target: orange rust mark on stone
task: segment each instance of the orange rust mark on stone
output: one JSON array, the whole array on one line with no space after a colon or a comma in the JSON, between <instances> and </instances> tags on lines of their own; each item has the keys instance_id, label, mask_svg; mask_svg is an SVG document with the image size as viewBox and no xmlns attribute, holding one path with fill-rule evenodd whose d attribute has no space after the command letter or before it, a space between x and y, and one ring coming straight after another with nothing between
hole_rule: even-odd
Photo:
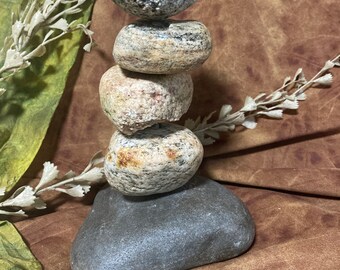
<instances>
[{"instance_id":1,"label":"orange rust mark on stone","mask_svg":"<svg viewBox=\"0 0 340 270\"><path fill-rule=\"evenodd\" d=\"M119 150L118 149L117 158L117 166L126 168L129 167L139 167L141 163L139 159L138 158L138 154L139 152L137 150L129 148L123 148Z\"/></svg>"},{"instance_id":2,"label":"orange rust mark on stone","mask_svg":"<svg viewBox=\"0 0 340 270\"><path fill-rule=\"evenodd\" d=\"M176 159L177 155L176 151L172 149L167 149L166 154L167 155L169 159L173 160Z\"/></svg>"},{"instance_id":3,"label":"orange rust mark on stone","mask_svg":"<svg viewBox=\"0 0 340 270\"><path fill-rule=\"evenodd\" d=\"M110 162L112 162L112 156L109 152L106 157L106 159Z\"/></svg>"}]
</instances>

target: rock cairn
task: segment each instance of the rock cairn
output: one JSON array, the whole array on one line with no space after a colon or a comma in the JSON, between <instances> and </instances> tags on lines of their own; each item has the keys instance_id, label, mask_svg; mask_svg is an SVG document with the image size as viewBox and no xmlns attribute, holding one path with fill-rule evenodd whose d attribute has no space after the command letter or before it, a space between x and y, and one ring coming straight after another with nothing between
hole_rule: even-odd
<instances>
[{"instance_id":1,"label":"rock cairn","mask_svg":"<svg viewBox=\"0 0 340 270\"><path fill-rule=\"evenodd\" d=\"M112 0L117 4L130 13L138 16L142 19L123 28L117 37L113 51L113 55L118 65L111 68L103 75L100 85L100 98L104 112L119 130L113 134L105 160L104 171L109 184L115 188L107 187L97 194L92 210L80 229L74 242L71 254L71 266L73 270L119 270L123 269L136 270L181 270L228 259L240 255L248 249L253 241L255 233L254 223L246 207L236 196L214 181L195 175L203 157L203 148L199 140L190 130L168 122L177 121L187 110L191 102L193 91L193 83L188 71L202 64L208 57L211 51L211 39L208 31L204 25L195 21L173 21L166 18L178 13L193 4L196 0Z\"/></svg>"},{"instance_id":2,"label":"rock cairn","mask_svg":"<svg viewBox=\"0 0 340 270\"><path fill-rule=\"evenodd\" d=\"M104 171L109 184L125 195L136 196L141 196L167 192L177 189L189 181L196 172L203 158L203 147L197 137L189 129L170 123L179 120L183 114L187 112L192 100L193 90L193 83L189 71L201 65L209 57L212 47L210 33L202 23L195 21L175 21L167 18L184 10L193 4L196 0L112 0L129 13L143 18L126 26L120 31L116 39L113 50L113 57L118 65L111 68L102 76L99 88L101 104L104 112L118 130L113 134L105 160Z\"/></svg>"}]
</instances>

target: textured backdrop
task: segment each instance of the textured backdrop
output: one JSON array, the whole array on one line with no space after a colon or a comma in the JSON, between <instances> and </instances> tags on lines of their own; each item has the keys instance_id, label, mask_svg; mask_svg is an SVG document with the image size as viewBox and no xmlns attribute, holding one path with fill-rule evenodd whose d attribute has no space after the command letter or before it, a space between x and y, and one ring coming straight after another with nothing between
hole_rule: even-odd
<instances>
[{"instance_id":1,"label":"textured backdrop","mask_svg":"<svg viewBox=\"0 0 340 270\"><path fill-rule=\"evenodd\" d=\"M301 104L297 113L286 114L284 120L261 119L256 130L244 130L224 136L222 140L206 149L206 157L201 168L201 173L225 184L245 202L254 218L257 229L256 241L248 253L238 258L201 268L206 270L212 269L336 269L340 264L339 206L340 186L340 102L340 70L334 70L335 81L330 89L313 89L307 92L308 99ZM200 20L210 29L214 44L213 53L204 66L193 72L195 90L193 102L189 112L183 118L205 115L220 108L224 104L230 104L235 108L240 108L247 95L254 96L261 91L271 91L279 87L286 76L293 76L298 67L303 67L308 79L323 66L324 62L340 53L340 5L338 0L297 1L293 0L198 0L198 2L176 18ZM60 105L41 151L31 168L26 174L26 179L34 178L45 160L53 160L64 173L70 169L81 171L94 152L106 148L114 128L101 111L98 96L98 86L101 75L114 64L111 55L114 40L120 28L135 19L120 10L109 0L98 0L94 8L92 29L98 46L89 54L80 55L78 63L71 74L67 90ZM15 223L35 255L47 269L69 269L69 254L72 240L90 209L94 194L82 201L73 200L59 195L44 216L37 217Z\"/></svg>"}]
</instances>

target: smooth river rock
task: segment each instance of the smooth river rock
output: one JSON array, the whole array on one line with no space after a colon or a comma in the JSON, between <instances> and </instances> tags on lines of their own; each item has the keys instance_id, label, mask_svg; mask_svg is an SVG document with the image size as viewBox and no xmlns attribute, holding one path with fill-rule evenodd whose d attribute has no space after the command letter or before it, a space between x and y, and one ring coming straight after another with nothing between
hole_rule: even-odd
<instances>
[{"instance_id":1,"label":"smooth river rock","mask_svg":"<svg viewBox=\"0 0 340 270\"><path fill-rule=\"evenodd\" d=\"M116 62L123 68L132 71L150 74L171 74L191 70L203 64L210 55L212 48L212 44L210 34L207 28L201 23L197 21L175 21L171 20L159 21L144 21L142 20L128 25L121 30L116 38L113 50L113 55Z\"/></svg>"},{"instance_id":2,"label":"smooth river rock","mask_svg":"<svg viewBox=\"0 0 340 270\"><path fill-rule=\"evenodd\" d=\"M191 76L187 73L183 73L171 75L151 75L132 72L122 69L118 66L114 66L104 73L101 79L99 89L101 104L104 112L120 131L128 135L157 123L179 120L183 114L187 112L192 100L193 90L193 84Z\"/></svg>"},{"instance_id":3,"label":"smooth river rock","mask_svg":"<svg viewBox=\"0 0 340 270\"><path fill-rule=\"evenodd\" d=\"M187 8L193 4L197 0L112 0L121 7L127 12L133 15L143 18L151 19L155 19L166 18L174 15L179 13Z\"/></svg>"},{"instance_id":4,"label":"smooth river rock","mask_svg":"<svg viewBox=\"0 0 340 270\"><path fill-rule=\"evenodd\" d=\"M104 172L110 185L126 195L137 196L142 196L160 193L168 192L180 187L189 181L196 172L202 161L203 155L203 147L201 143L194 133L188 129L174 124L159 124L138 132L131 136L127 136L119 132L115 132L111 139L107 155L106 154L104 165Z\"/></svg>"},{"instance_id":5,"label":"smooth river rock","mask_svg":"<svg viewBox=\"0 0 340 270\"><path fill-rule=\"evenodd\" d=\"M74 242L71 257L72 270L178 270L187 269L232 258L245 252L253 242L255 231L254 224L248 211L242 202L232 193L216 182L200 177L195 177L188 184L172 193L142 197L127 197L109 187L99 192L95 200L92 210L82 226Z\"/></svg>"}]
</instances>

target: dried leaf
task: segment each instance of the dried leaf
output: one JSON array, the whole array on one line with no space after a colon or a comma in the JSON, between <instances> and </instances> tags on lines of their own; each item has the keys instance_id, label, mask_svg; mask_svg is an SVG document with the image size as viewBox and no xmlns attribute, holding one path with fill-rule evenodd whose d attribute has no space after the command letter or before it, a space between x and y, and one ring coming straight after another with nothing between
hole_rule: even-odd
<instances>
[{"instance_id":1,"label":"dried leaf","mask_svg":"<svg viewBox=\"0 0 340 270\"><path fill-rule=\"evenodd\" d=\"M222 125L224 126L220 126L213 128L211 129L218 132L229 132L235 130L235 125Z\"/></svg>"},{"instance_id":2,"label":"dried leaf","mask_svg":"<svg viewBox=\"0 0 340 270\"><path fill-rule=\"evenodd\" d=\"M9 222L5 221L1 221L0 224L0 261L1 269L22 269L37 270L41 270L42 268L40 264L34 257L13 225ZM23 215L21 210L14 213L13 211L14 215Z\"/></svg>"},{"instance_id":3,"label":"dried leaf","mask_svg":"<svg viewBox=\"0 0 340 270\"><path fill-rule=\"evenodd\" d=\"M255 97L254 100L257 101L266 96L268 94L264 93L261 93Z\"/></svg>"},{"instance_id":4,"label":"dried leaf","mask_svg":"<svg viewBox=\"0 0 340 270\"><path fill-rule=\"evenodd\" d=\"M25 56L24 59L26 61L31 58L38 57L39 57L43 56L46 52L46 47L42 45L40 45L30 53Z\"/></svg>"},{"instance_id":5,"label":"dried leaf","mask_svg":"<svg viewBox=\"0 0 340 270\"><path fill-rule=\"evenodd\" d=\"M0 190L0 196L4 196L5 194L6 188L5 187L1 187Z\"/></svg>"},{"instance_id":6,"label":"dried leaf","mask_svg":"<svg viewBox=\"0 0 340 270\"><path fill-rule=\"evenodd\" d=\"M209 116L204 117L201 123L198 123L196 129L199 130L205 128L207 125L208 120L210 120L210 119L215 112L216 111L212 112L208 115ZM198 122L196 121L202 119L200 117L195 121Z\"/></svg>"},{"instance_id":7,"label":"dried leaf","mask_svg":"<svg viewBox=\"0 0 340 270\"><path fill-rule=\"evenodd\" d=\"M88 191L89 189L87 185L85 190L82 185L77 185L69 189L57 188L55 190L60 192L65 193L73 197L83 197L86 193L87 189Z\"/></svg>"},{"instance_id":8,"label":"dried leaf","mask_svg":"<svg viewBox=\"0 0 340 270\"><path fill-rule=\"evenodd\" d=\"M21 67L24 63L24 59L23 58L19 52L13 49L9 49L6 53L6 59L3 65L4 69L10 69L17 68Z\"/></svg>"},{"instance_id":9,"label":"dried leaf","mask_svg":"<svg viewBox=\"0 0 340 270\"><path fill-rule=\"evenodd\" d=\"M245 112L249 112L253 111L257 109L257 105L255 101L252 97L248 96L247 96L245 100L245 102L244 107L239 111Z\"/></svg>"},{"instance_id":10,"label":"dried leaf","mask_svg":"<svg viewBox=\"0 0 340 270\"><path fill-rule=\"evenodd\" d=\"M257 125L255 117L251 116L253 117L250 117L246 118L244 122L242 123L242 127L243 126L249 129L255 129Z\"/></svg>"},{"instance_id":11,"label":"dried leaf","mask_svg":"<svg viewBox=\"0 0 340 270\"><path fill-rule=\"evenodd\" d=\"M51 25L49 27L53 29L57 29L63 31L63 32L67 32L69 28L69 24L68 23L64 18L60 18L58 21Z\"/></svg>"},{"instance_id":12,"label":"dried leaf","mask_svg":"<svg viewBox=\"0 0 340 270\"><path fill-rule=\"evenodd\" d=\"M195 122L194 120L189 118L189 119L186 120L184 124L185 127L191 130L195 130L193 129L197 126L195 126Z\"/></svg>"},{"instance_id":13,"label":"dried leaf","mask_svg":"<svg viewBox=\"0 0 340 270\"><path fill-rule=\"evenodd\" d=\"M75 178L76 181L82 181L95 182L99 182L103 177L103 172L102 168L95 167L85 173L80 175L76 177Z\"/></svg>"},{"instance_id":14,"label":"dried leaf","mask_svg":"<svg viewBox=\"0 0 340 270\"><path fill-rule=\"evenodd\" d=\"M302 94L297 95L296 99L299 101L303 101L307 99L307 95L304 93L300 93Z\"/></svg>"},{"instance_id":15,"label":"dried leaf","mask_svg":"<svg viewBox=\"0 0 340 270\"><path fill-rule=\"evenodd\" d=\"M31 206L34 207L34 208L39 210L43 209L46 209L47 205L46 204L42 199L38 198L36 198L33 205Z\"/></svg>"},{"instance_id":16,"label":"dried leaf","mask_svg":"<svg viewBox=\"0 0 340 270\"><path fill-rule=\"evenodd\" d=\"M258 115L265 115L271 118L279 119L283 118L283 110L281 109L276 109L278 110L273 110L265 112L258 112Z\"/></svg>"},{"instance_id":17,"label":"dried leaf","mask_svg":"<svg viewBox=\"0 0 340 270\"><path fill-rule=\"evenodd\" d=\"M336 64L329 60L325 63L325 65L322 70L325 71L327 71L333 68Z\"/></svg>"},{"instance_id":18,"label":"dried leaf","mask_svg":"<svg viewBox=\"0 0 340 270\"><path fill-rule=\"evenodd\" d=\"M49 162L45 162L43 165L44 167L41 179L40 179L39 183L36 187L35 190L37 190L44 185L54 180L58 177L59 170L57 168L53 163Z\"/></svg>"},{"instance_id":19,"label":"dried leaf","mask_svg":"<svg viewBox=\"0 0 340 270\"><path fill-rule=\"evenodd\" d=\"M80 8L76 8L76 9L69 10L65 13L68 14L76 14L82 11Z\"/></svg>"},{"instance_id":20,"label":"dried leaf","mask_svg":"<svg viewBox=\"0 0 340 270\"><path fill-rule=\"evenodd\" d=\"M86 194L90 191L91 187L90 185L82 185L83 191L84 189L84 194Z\"/></svg>"},{"instance_id":21,"label":"dried leaf","mask_svg":"<svg viewBox=\"0 0 340 270\"><path fill-rule=\"evenodd\" d=\"M87 43L87 44L83 46L83 48L86 52L90 52L92 48L92 44L91 43Z\"/></svg>"},{"instance_id":22,"label":"dried leaf","mask_svg":"<svg viewBox=\"0 0 340 270\"><path fill-rule=\"evenodd\" d=\"M16 44L18 40L22 33L24 28L24 24L21 22L22 21L16 20L14 24L12 26L12 37L15 42Z\"/></svg>"},{"instance_id":23,"label":"dried leaf","mask_svg":"<svg viewBox=\"0 0 340 270\"><path fill-rule=\"evenodd\" d=\"M294 101L288 100L286 100L280 104L276 106L278 108L291 109L293 110L298 109L299 105L298 101L297 100L296 98Z\"/></svg>"},{"instance_id":24,"label":"dried leaf","mask_svg":"<svg viewBox=\"0 0 340 270\"><path fill-rule=\"evenodd\" d=\"M104 158L105 158L102 152L103 151L100 151L96 153L91 159L90 164L92 164L92 166L95 166L104 162Z\"/></svg>"},{"instance_id":25,"label":"dried leaf","mask_svg":"<svg viewBox=\"0 0 340 270\"><path fill-rule=\"evenodd\" d=\"M186 120L185 124L185 128L186 127L191 130L193 130L197 129L200 124L201 120L201 116L200 116L195 119L197 120L188 119L188 123Z\"/></svg>"},{"instance_id":26,"label":"dried leaf","mask_svg":"<svg viewBox=\"0 0 340 270\"><path fill-rule=\"evenodd\" d=\"M219 115L219 119L225 118L232 110L232 106L227 104L225 105L223 105L220 111Z\"/></svg>"},{"instance_id":27,"label":"dried leaf","mask_svg":"<svg viewBox=\"0 0 340 270\"><path fill-rule=\"evenodd\" d=\"M291 81L291 77L286 77L284 80L282 87L286 87Z\"/></svg>"},{"instance_id":28,"label":"dried leaf","mask_svg":"<svg viewBox=\"0 0 340 270\"><path fill-rule=\"evenodd\" d=\"M27 30L29 37L33 32L38 26L39 25L44 22L44 16L40 10L39 10L34 13L34 14L28 25L28 28Z\"/></svg>"},{"instance_id":29,"label":"dried leaf","mask_svg":"<svg viewBox=\"0 0 340 270\"><path fill-rule=\"evenodd\" d=\"M215 139L219 139L220 137L218 132L217 131L209 130L205 132L205 134Z\"/></svg>"},{"instance_id":30,"label":"dried leaf","mask_svg":"<svg viewBox=\"0 0 340 270\"><path fill-rule=\"evenodd\" d=\"M238 125L242 124L245 120L245 116L244 113L240 113L237 117L237 118L234 119L233 124Z\"/></svg>"},{"instance_id":31,"label":"dried leaf","mask_svg":"<svg viewBox=\"0 0 340 270\"><path fill-rule=\"evenodd\" d=\"M340 67L340 56L339 56L333 61L334 65L334 66L339 67Z\"/></svg>"},{"instance_id":32,"label":"dried leaf","mask_svg":"<svg viewBox=\"0 0 340 270\"><path fill-rule=\"evenodd\" d=\"M210 137L206 137L208 138L203 138L201 141L202 145L207 146L207 145L211 145L216 142L216 140Z\"/></svg>"},{"instance_id":33,"label":"dried leaf","mask_svg":"<svg viewBox=\"0 0 340 270\"><path fill-rule=\"evenodd\" d=\"M204 133L202 132L197 132L199 133L195 133L195 134L201 142L203 146L204 145L209 145L213 144L216 140L211 137L206 137Z\"/></svg>"},{"instance_id":34,"label":"dried leaf","mask_svg":"<svg viewBox=\"0 0 340 270\"><path fill-rule=\"evenodd\" d=\"M306 83L307 81L303 72L302 68L299 68L296 73L293 80L297 82Z\"/></svg>"},{"instance_id":35,"label":"dried leaf","mask_svg":"<svg viewBox=\"0 0 340 270\"><path fill-rule=\"evenodd\" d=\"M215 111L212 112L207 116L203 118L202 123L204 125L208 124L207 123L215 113Z\"/></svg>"},{"instance_id":36,"label":"dried leaf","mask_svg":"<svg viewBox=\"0 0 340 270\"><path fill-rule=\"evenodd\" d=\"M26 213L22 210L16 211L11 212L11 211L0 210L0 215L13 216L27 217ZM0 258L1 256L1 251L0 253Z\"/></svg>"},{"instance_id":37,"label":"dried leaf","mask_svg":"<svg viewBox=\"0 0 340 270\"><path fill-rule=\"evenodd\" d=\"M200 124L201 120L201 116L198 116L195 121L195 127L196 127Z\"/></svg>"},{"instance_id":38,"label":"dried leaf","mask_svg":"<svg viewBox=\"0 0 340 270\"><path fill-rule=\"evenodd\" d=\"M323 86L331 86L332 82L333 82L333 78L332 74L329 73L313 81L313 83Z\"/></svg>"},{"instance_id":39,"label":"dried leaf","mask_svg":"<svg viewBox=\"0 0 340 270\"><path fill-rule=\"evenodd\" d=\"M39 149L47 131L50 121L62 95L68 77L68 73L75 61L82 34L78 31L72 33L69 37L55 43L53 45L56 49L49 48L50 53L45 55L37 61L33 61L30 70L25 70L10 79L6 82L1 82L0 88L2 87L8 90L1 96L0 103L0 108L4 108L9 102L16 105L9 115L7 110L1 110L0 115L1 119L0 130L0 186L6 186L8 190L14 186L28 168ZM19 8L22 3L27 3L22 0L0 0L0 40L4 40L5 36L8 32L11 26L11 11ZM85 22L89 17L92 5L90 2L88 8L83 12L81 17L78 22ZM3 137L4 132L9 133L9 136ZM54 69L51 73L51 65Z\"/></svg>"},{"instance_id":40,"label":"dried leaf","mask_svg":"<svg viewBox=\"0 0 340 270\"><path fill-rule=\"evenodd\" d=\"M283 94L282 92L278 91L279 92L274 92L270 100L277 100L281 98Z\"/></svg>"},{"instance_id":41,"label":"dried leaf","mask_svg":"<svg viewBox=\"0 0 340 270\"><path fill-rule=\"evenodd\" d=\"M25 207L29 207L33 205L35 200L37 199L34 193L33 188L29 186L25 186L19 194L14 197L12 197L4 202L3 201L3 206L9 206L20 207L24 208Z\"/></svg>"},{"instance_id":42,"label":"dried leaf","mask_svg":"<svg viewBox=\"0 0 340 270\"><path fill-rule=\"evenodd\" d=\"M103 151L100 151L96 153L91 159L89 163L81 174L83 174L88 171L95 166L104 162L104 156L102 152Z\"/></svg>"},{"instance_id":43,"label":"dried leaf","mask_svg":"<svg viewBox=\"0 0 340 270\"><path fill-rule=\"evenodd\" d=\"M61 179L61 181L66 179L70 179L75 177L78 175L73 171L71 170L65 174Z\"/></svg>"}]
</instances>

